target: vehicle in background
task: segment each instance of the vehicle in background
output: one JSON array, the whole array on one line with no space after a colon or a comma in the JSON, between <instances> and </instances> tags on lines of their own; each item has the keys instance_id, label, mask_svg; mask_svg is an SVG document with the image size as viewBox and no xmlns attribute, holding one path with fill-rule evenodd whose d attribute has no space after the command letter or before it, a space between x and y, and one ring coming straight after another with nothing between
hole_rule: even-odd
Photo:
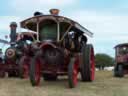
<instances>
[{"instance_id":1,"label":"vehicle in background","mask_svg":"<svg viewBox=\"0 0 128 96\"><path fill-rule=\"evenodd\" d=\"M17 24L14 22L12 22L10 26L11 30L10 36L10 40L9 45L11 46L7 48L5 52L4 60L4 64L1 66L0 67L4 70L3 75L4 77L6 72L7 74L8 72L8 76L11 77L20 77L18 76L25 78L27 75L28 77L28 72L29 68L28 70L29 66L28 68L29 64L27 63L22 65L21 59L25 57L23 56L27 56L27 58L28 56L27 60L31 59L28 57L31 56L32 54L30 47L30 44L36 40L36 33L32 32L16 32L16 30ZM22 69L23 67L23 71Z\"/></svg>"},{"instance_id":2,"label":"vehicle in background","mask_svg":"<svg viewBox=\"0 0 128 96\"><path fill-rule=\"evenodd\" d=\"M123 44L119 44L115 46L115 59L114 72L114 76L117 77L122 77L126 74L128 74L128 43L121 43Z\"/></svg>"}]
</instances>

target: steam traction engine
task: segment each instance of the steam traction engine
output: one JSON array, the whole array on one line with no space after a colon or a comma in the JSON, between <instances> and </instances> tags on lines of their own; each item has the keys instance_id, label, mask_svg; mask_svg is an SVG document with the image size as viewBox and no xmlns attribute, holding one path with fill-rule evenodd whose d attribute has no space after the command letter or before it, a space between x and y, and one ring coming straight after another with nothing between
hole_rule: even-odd
<instances>
[{"instance_id":1,"label":"steam traction engine","mask_svg":"<svg viewBox=\"0 0 128 96\"><path fill-rule=\"evenodd\" d=\"M68 18L61 16L58 15L59 10L57 9L52 9L50 10L51 14L49 15L44 15L39 12L36 12L33 17L27 19L21 22L21 27L24 28L37 32L37 42L31 45L33 50L35 50L34 53L35 53L32 59L31 58L30 69L30 79L32 86L39 86L42 75L44 80L56 80L59 75L67 75L68 79L69 87L72 88L76 86L78 81L78 75L79 71L81 73L82 81L93 81L94 79L95 66L94 57L94 52L93 47L91 44L87 44L87 39L86 35L91 36L92 36L92 33L76 22Z\"/></svg>"},{"instance_id":2,"label":"steam traction engine","mask_svg":"<svg viewBox=\"0 0 128 96\"><path fill-rule=\"evenodd\" d=\"M19 76L23 78L27 77L28 75L29 66L28 62L30 59L30 57L32 54L30 46L30 42L31 44L36 38L36 33L32 32L26 32L16 33L16 29L17 25L14 21L12 24L11 22L10 28L11 26L11 31L10 38L11 40L9 44L10 44L10 47L6 49L4 63L2 69L3 67L4 72L7 72L9 77L19 77ZM25 61L27 58L27 63L25 63ZM22 64L23 63L25 64Z\"/></svg>"},{"instance_id":3,"label":"steam traction engine","mask_svg":"<svg viewBox=\"0 0 128 96\"><path fill-rule=\"evenodd\" d=\"M114 73L114 76L117 77L122 77L125 75L123 74L128 74L128 43L123 43L125 44L120 44L116 46L115 47L115 52L116 54L115 59L116 63L115 61Z\"/></svg>"}]
</instances>

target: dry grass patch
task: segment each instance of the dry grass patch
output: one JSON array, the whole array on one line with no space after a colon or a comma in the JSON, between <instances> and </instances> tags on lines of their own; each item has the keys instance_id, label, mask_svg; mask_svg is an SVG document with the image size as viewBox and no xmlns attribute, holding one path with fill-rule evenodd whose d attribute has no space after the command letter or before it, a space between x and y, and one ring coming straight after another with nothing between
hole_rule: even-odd
<instances>
[{"instance_id":1,"label":"dry grass patch","mask_svg":"<svg viewBox=\"0 0 128 96\"><path fill-rule=\"evenodd\" d=\"M41 82L41 86L37 87L32 87L29 81L30 80L26 80L15 78L8 78L0 79L0 96L128 96L128 78L127 76L123 78L114 78L112 74L112 72L104 71L100 71L96 72L96 80L94 82L90 83L86 83L79 81L79 82L77 87L73 89L69 89L68 86L67 79L64 78L55 82L49 82L43 81Z\"/></svg>"}]
</instances>

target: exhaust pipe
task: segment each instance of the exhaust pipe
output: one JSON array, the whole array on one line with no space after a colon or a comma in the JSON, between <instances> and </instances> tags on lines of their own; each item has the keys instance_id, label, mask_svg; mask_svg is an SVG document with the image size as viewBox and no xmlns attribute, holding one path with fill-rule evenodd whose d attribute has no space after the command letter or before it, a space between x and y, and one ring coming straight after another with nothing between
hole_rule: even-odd
<instances>
[{"instance_id":1,"label":"exhaust pipe","mask_svg":"<svg viewBox=\"0 0 128 96\"><path fill-rule=\"evenodd\" d=\"M61 10L58 9L51 9L49 10L51 15L59 15L59 11Z\"/></svg>"},{"instance_id":2,"label":"exhaust pipe","mask_svg":"<svg viewBox=\"0 0 128 96\"><path fill-rule=\"evenodd\" d=\"M11 22L10 25L10 40L11 46L15 46L14 45L16 41L16 33L17 23L15 22Z\"/></svg>"}]
</instances>

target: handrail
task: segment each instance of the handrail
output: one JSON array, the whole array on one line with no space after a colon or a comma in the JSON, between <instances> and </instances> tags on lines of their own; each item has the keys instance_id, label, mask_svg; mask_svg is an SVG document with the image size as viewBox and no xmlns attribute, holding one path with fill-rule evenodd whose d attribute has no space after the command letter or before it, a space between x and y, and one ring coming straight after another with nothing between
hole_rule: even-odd
<instances>
[{"instance_id":1,"label":"handrail","mask_svg":"<svg viewBox=\"0 0 128 96\"><path fill-rule=\"evenodd\" d=\"M70 25L64 34L62 38L61 38L59 42L62 42L64 38L68 33L72 26L73 25Z\"/></svg>"}]
</instances>

